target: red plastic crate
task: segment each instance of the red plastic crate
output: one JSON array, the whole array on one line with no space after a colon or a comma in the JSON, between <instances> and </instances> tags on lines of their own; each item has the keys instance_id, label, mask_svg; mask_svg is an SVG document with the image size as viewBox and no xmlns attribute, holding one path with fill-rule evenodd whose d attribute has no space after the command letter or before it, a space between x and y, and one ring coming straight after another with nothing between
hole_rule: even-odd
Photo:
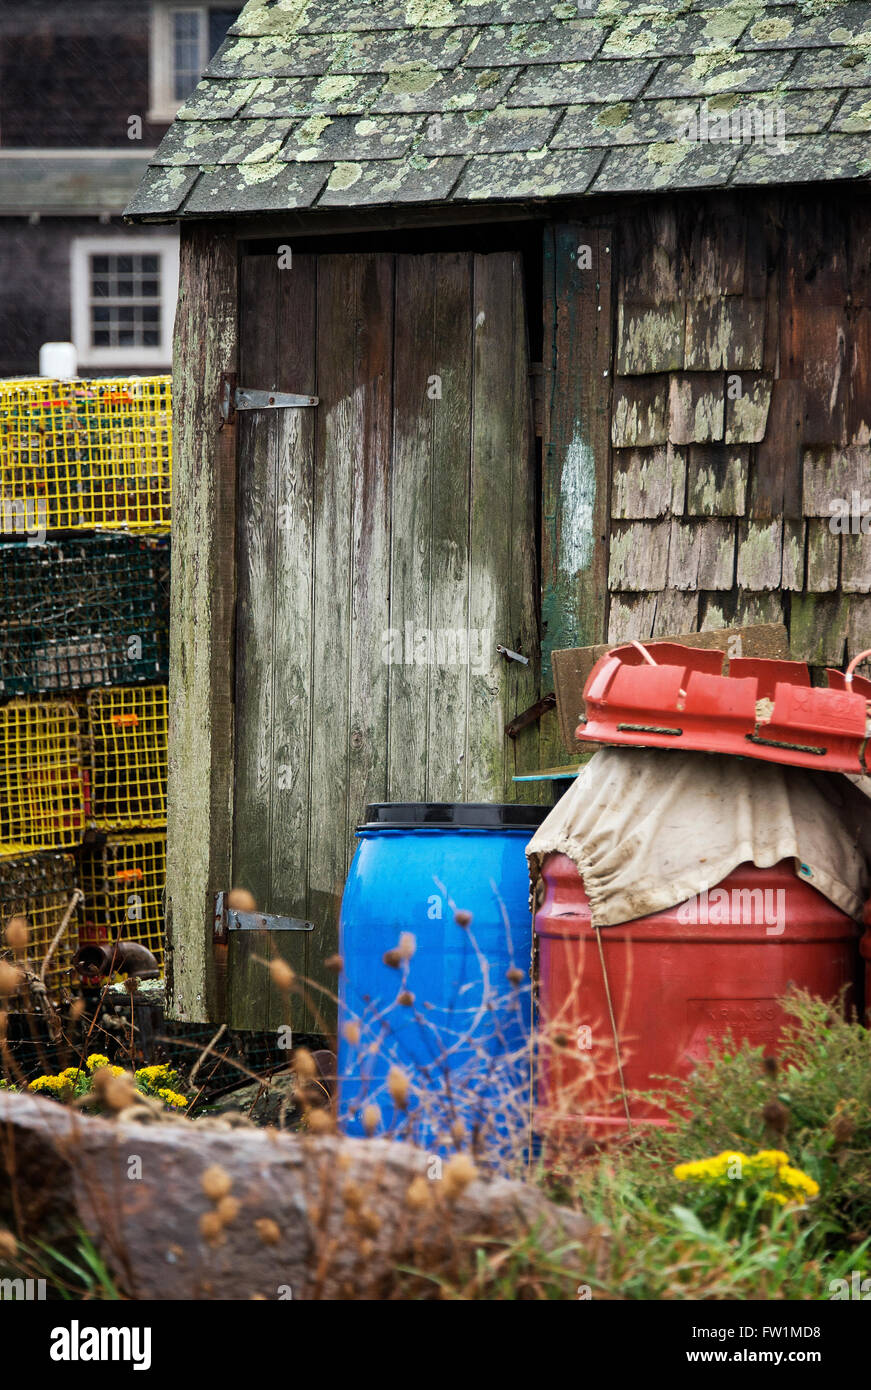
<instances>
[{"instance_id":1,"label":"red plastic crate","mask_svg":"<svg viewBox=\"0 0 871 1390\"><path fill-rule=\"evenodd\" d=\"M810 768L853 773L871 773L867 744L871 726L871 680L830 670L828 688L812 687L808 666L799 662L744 658L727 661L725 651L695 649L668 642L631 643L614 649L596 663L584 687L586 719L575 732L580 741L619 745L685 749L730 754Z\"/></svg>"}]
</instances>

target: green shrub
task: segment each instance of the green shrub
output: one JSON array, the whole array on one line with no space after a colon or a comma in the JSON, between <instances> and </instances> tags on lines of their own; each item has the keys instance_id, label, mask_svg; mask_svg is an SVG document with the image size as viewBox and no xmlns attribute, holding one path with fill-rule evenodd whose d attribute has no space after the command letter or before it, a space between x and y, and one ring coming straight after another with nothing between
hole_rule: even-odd
<instances>
[{"instance_id":1,"label":"green shrub","mask_svg":"<svg viewBox=\"0 0 871 1390\"><path fill-rule=\"evenodd\" d=\"M836 1014L824 1003L796 990L782 1002L792 1022L776 1065L746 1044L736 1050L711 1051L709 1058L689 1079L659 1098L674 1127L643 1135L626 1157L633 1177L648 1199L661 1208L674 1200L673 1166L731 1149L747 1152L768 1149L787 1150L791 1163L815 1181L821 1190L813 1203L814 1221L826 1232L828 1243L858 1245L871 1236L871 1031Z\"/></svg>"},{"instance_id":2,"label":"green shrub","mask_svg":"<svg viewBox=\"0 0 871 1390\"><path fill-rule=\"evenodd\" d=\"M871 1032L804 993L792 992L783 1002L791 1024L776 1064L748 1045L714 1048L690 1078L649 1096L670 1119L670 1128L639 1127L621 1143L580 1158L556 1176L542 1166L538 1177L554 1198L582 1207L604 1233L585 1277L596 1299L828 1299L832 1280L871 1273ZM733 1172L725 1160L736 1152L744 1157ZM783 1200L793 1184L797 1201Z\"/></svg>"}]
</instances>

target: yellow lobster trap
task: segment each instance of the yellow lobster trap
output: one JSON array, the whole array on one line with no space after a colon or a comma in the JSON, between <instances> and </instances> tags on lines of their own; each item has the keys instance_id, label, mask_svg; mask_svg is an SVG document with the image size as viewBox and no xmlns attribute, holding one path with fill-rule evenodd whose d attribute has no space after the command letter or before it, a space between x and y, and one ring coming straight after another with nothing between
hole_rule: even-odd
<instances>
[{"instance_id":1,"label":"yellow lobster trap","mask_svg":"<svg viewBox=\"0 0 871 1390\"><path fill-rule=\"evenodd\" d=\"M166 834L139 834L135 835L108 835L103 844L83 850L80 866L80 883L84 896L84 925L80 931L80 943L111 943L120 940L137 941L152 951L162 969L164 960L164 925L163 902L166 873Z\"/></svg>"},{"instance_id":2,"label":"yellow lobster trap","mask_svg":"<svg viewBox=\"0 0 871 1390\"><path fill-rule=\"evenodd\" d=\"M158 532L169 530L171 510L171 376L159 376L66 381L34 380L0 381L0 533L17 534L29 531L100 529Z\"/></svg>"},{"instance_id":3,"label":"yellow lobster trap","mask_svg":"<svg viewBox=\"0 0 871 1390\"><path fill-rule=\"evenodd\" d=\"M71 899L77 886L75 861L71 855L56 853L42 853L36 855L0 860L0 952L39 976L49 951L44 980L51 994L57 997L62 986L69 986L72 961L78 946L78 917L72 913L67 927L52 951L52 944L61 927ZM26 938L22 945L9 946L5 931L14 919L21 919L26 927Z\"/></svg>"},{"instance_id":4,"label":"yellow lobster trap","mask_svg":"<svg viewBox=\"0 0 871 1390\"><path fill-rule=\"evenodd\" d=\"M88 800L87 817L89 824L104 830L162 827L166 823L168 712L168 698L166 685L126 686L90 691L85 704L88 752Z\"/></svg>"},{"instance_id":5,"label":"yellow lobster trap","mask_svg":"<svg viewBox=\"0 0 871 1390\"><path fill-rule=\"evenodd\" d=\"M31 853L36 850L78 846L82 836L85 820L80 723L77 708L71 701L36 697L16 699L0 707L0 858Z\"/></svg>"}]
</instances>

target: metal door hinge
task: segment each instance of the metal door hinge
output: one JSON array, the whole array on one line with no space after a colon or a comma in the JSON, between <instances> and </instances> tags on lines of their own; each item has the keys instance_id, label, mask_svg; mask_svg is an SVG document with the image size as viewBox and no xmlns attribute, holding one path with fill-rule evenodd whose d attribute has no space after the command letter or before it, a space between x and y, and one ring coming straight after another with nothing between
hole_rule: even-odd
<instances>
[{"instance_id":1,"label":"metal door hinge","mask_svg":"<svg viewBox=\"0 0 871 1390\"><path fill-rule=\"evenodd\" d=\"M227 893L219 892L215 900L214 927L214 938L217 944L227 944L230 931L283 931L287 930L314 931L314 923L289 917L255 912L246 912L227 907L226 903Z\"/></svg>"},{"instance_id":2,"label":"metal door hinge","mask_svg":"<svg viewBox=\"0 0 871 1390\"><path fill-rule=\"evenodd\" d=\"M223 373L221 380L221 392L220 407L223 424L233 424L237 410L277 409L311 407L319 404L319 398L315 396L253 389L237 386L235 373Z\"/></svg>"}]
</instances>

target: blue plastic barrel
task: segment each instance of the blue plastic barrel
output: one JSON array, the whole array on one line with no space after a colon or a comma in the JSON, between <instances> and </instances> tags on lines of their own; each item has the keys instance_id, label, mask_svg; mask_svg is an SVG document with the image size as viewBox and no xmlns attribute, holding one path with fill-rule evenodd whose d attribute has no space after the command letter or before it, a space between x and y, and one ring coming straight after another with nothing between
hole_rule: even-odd
<instances>
[{"instance_id":1,"label":"blue plastic barrel","mask_svg":"<svg viewBox=\"0 0 871 1390\"><path fill-rule=\"evenodd\" d=\"M406 1138L438 1153L457 1146L458 1139L498 1165L524 1147L529 1117L530 970L532 934L525 846L549 811L546 807L509 804L394 803L369 806L343 895L339 946L344 963L340 987L338 1071L340 1128L353 1136L371 1132Z\"/></svg>"}]
</instances>

